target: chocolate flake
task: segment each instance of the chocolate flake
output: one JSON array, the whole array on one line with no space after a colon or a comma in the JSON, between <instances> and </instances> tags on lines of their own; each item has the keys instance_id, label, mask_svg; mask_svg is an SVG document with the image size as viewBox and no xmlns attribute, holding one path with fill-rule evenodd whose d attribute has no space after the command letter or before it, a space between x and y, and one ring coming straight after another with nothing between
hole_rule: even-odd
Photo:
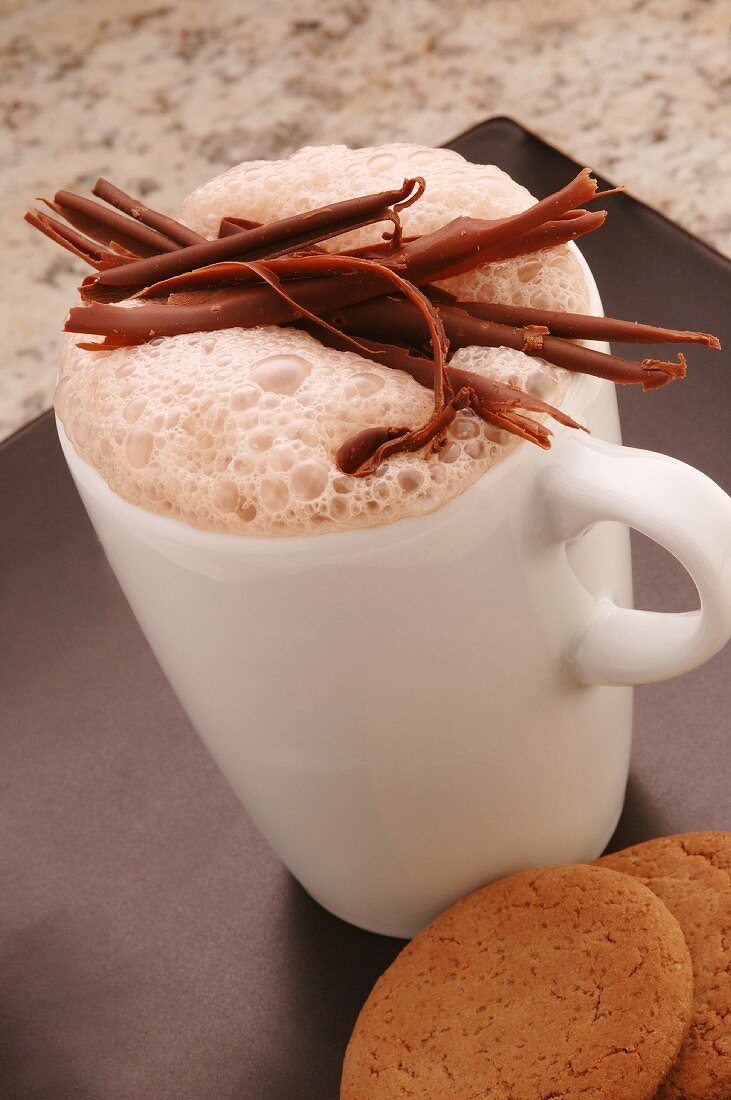
<instances>
[{"instance_id":1,"label":"chocolate flake","mask_svg":"<svg viewBox=\"0 0 731 1100\"><path fill-rule=\"evenodd\" d=\"M521 331L523 335L523 346L521 350L527 354L531 352L540 352L543 346L543 337L549 333L549 329L545 326L539 325L527 325L522 327Z\"/></svg>"}]
</instances>

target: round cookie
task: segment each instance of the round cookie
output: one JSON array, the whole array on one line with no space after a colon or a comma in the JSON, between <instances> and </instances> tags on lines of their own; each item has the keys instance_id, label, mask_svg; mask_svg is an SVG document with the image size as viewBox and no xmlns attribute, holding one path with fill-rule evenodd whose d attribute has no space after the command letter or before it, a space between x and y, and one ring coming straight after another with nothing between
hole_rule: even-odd
<instances>
[{"instance_id":1,"label":"round cookie","mask_svg":"<svg viewBox=\"0 0 731 1100\"><path fill-rule=\"evenodd\" d=\"M678 920L689 948L694 971L694 1006L691 1027L676 1062L657 1094L659 1100L728 1100L731 1096L731 832L704 832L656 839L604 857L599 864L635 877L657 895Z\"/></svg>"},{"instance_id":2,"label":"round cookie","mask_svg":"<svg viewBox=\"0 0 731 1100\"><path fill-rule=\"evenodd\" d=\"M584 1100L649 1100L675 1059L690 1022L692 1005L692 972L689 954L678 923L654 894L632 878L596 866L576 865L524 872L496 882L458 902L415 937L376 984L360 1014L346 1052L340 1100L462 1100L487 1097L502 1100L580 1097Z\"/></svg>"}]
</instances>

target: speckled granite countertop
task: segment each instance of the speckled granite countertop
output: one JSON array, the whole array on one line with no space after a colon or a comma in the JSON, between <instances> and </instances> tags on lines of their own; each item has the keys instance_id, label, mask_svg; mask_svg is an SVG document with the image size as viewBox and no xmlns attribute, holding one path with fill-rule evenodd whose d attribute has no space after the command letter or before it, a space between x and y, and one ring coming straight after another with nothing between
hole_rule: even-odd
<instances>
[{"instance_id":1,"label":"speckled granite countertop","mask_svg":"<svg viewBox=\"0 0 731 1100\"><path fill-rule=\"evenodd\" d=\"M174 212L186 191L237 160L285 155L304 143L343 142L354 145L401 139L439 144L486 117L505 113L615 180L718 248L731 248L728 38L731 9L723 0L618 0L599 6L592 0L554 0L550 7L527 0L329 0L219 0L212 4L126 0L123 13L118 0L0 0L2 128L0 222L5 251L0 370L0 439L50 404L55 370L55 345L82 265L32 234L20 219L32 197L62 188L85 188L103 174L160 208Z\"/></svg>"}]
</instances>

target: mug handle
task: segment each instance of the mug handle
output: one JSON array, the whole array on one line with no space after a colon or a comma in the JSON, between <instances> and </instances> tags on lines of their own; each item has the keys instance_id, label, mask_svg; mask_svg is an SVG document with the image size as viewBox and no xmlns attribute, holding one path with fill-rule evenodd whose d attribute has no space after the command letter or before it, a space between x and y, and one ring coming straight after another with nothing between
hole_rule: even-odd
<instances>
[{"instance_id":1,"label":"mug handle","mask_svg":"<svg viewBox=\"0 0 731 1100\"><path fill-rule=\"evenodd\" d=\"M549 530L556 541L571 541L599 521L610 520L626 524L657 542L679 560L693 579L700 597L700 609L685 613L661 613L621 608L608 598L599 599L591 611L587 623L570 648L568 658L572 673L583 684L631 685L655 682L685 673L712 657L731 638L731 497L705 475L686 464L662 454L620 446L568 431L556 440L552 462L541 476L540 490L545 499Z\"/></svg>"}]
</instances>

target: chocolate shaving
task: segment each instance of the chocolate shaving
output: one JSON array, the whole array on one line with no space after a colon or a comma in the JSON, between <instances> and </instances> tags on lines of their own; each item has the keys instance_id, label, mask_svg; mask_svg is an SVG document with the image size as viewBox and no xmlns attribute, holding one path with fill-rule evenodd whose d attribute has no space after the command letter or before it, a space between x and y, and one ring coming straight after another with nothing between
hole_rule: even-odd
<instances>
[{"instance_id":1,"label":"chocolate shaving","mask_svg":"<svg viewBox=\"0 0 731 1100\"><path fill-rule=\"evenodd\" d=\"M165 236L170 242L183 246L201 243L207 239L181 223L152 209L126 193L106 179L100 178L91 190L94 195L145 225Z\"/></svg>"},{"instance_id":2,"label":"chocolate shaving","mask_svg":"<svg viewBox=\"0 0 731 1100\"><path fill-rule=\"evenodd\" d=\"M460 301L440 290L442 301L452 304L475 317L512 326L544 326L553 335L567 338L634 343L698 343L720 350L720 341L714 336L706 333L662 328L614 318L577 314L484 302ZM438 300L430 288L425 291L434 301Z\"/></svg>"},{"instance_id":3,"label":"chocolate shaving","mask_svg":"<svg viewBox=\"0 0 731 1100\"><path fill-rule=\"evenodd\" d=\"M239 282L250 283L261 279L246 262L223 264L178 276L150 288L134 300L142 303L134 310L122 305L91 301L71 309L65 327L67 331L103 335L123 346L146 342L158 336L167 336L196 331L212 331L229 327L253 327L288 323L297 320L308 310L322 310L323 301L335 307L382 293L384 277L375 263L358 273L343 275L339 260L356 259L333 254L266 261L268 270L281 279L291 272L312 274L323 272L323 278L301 278L287 283L289 297L298 301L296 307L275 293L270 286L253 285L235 286ZM197 295L194 300L180 305L155 300L143 302L143 296L163 292L165 296L197 290L208 290L223 285L212 294Z\"/></svg>"},{"instance_id":4,"label":"chocolate shaving","mask_svg":"<svg viewBox=\"0 0 731 1100\"><path fill-rule=\"evenodd\" d=\"M429 421L419 429L412 430L407 427L366 429L352 437L341 446L336 455L337 466L344 472L356 477L364 477L374 473L386 459L397 453L408 452L413 453L429 446L432 450L437 448L458 410L469 403L469 394L461 390L440 408L435 405L435 409Z\"/></svg>"},{"instance_id":5,"label":"chocolate shaving","mask_svg":"<svg viewBox=\"0 0 731 1100\"><path fill-rule=\"evenodd\" d=\"M496 262L517 256L530 254L534 252L570 242L601 227L606 218L606 211L589 212L581 210L572 210L556 219L507 241L495 244L480 253L479 265L490 262ZM378 243L355 250L350 250L349 254L362 256L368 258L380 258L393 250L388 244ZM468 264L460 271L451 271L437 277L444 278L471 269ZM493 221L484 220L484 227L502 224L502 220ZM418 238L407 238L401 243L410 243ZM401 254L401 262L407 262Z\"/></svg>"},{"instance_id":6,"label":"chocolate shaving","mask_svg":"<svg viewBox=\"0 0 731 1100\"><path fill-rule=\"evenodd\" d=\"M531 354L536 354L548 362L572 371L594 375L622 384L640 383L645 390L657 388L685 374L685 361L681 355L678 363L650 360L636 362L593 350L560 338L541 334L540 346L530 339L526 340L525 329L501 324L473 316L455 304L438 304L437 309L442 319L452 352L465 346L505 347ZM408 303L387 299L374 299L341 310L330 316L339 329L361 337L385 337L396 344L413 348L419 348L419 328Z\"/></svg>"},{"instance_id":7,"label":"chocolate shaving","mask_svg":"<svg viewBox=\"0 0 731 1100\"><path fill-rule=\"evenodd\" d=\"M412 311L420 316L428 334L433 360L433 378L432 387L435 393L435 403L441 407L446 392L451 396L452 389L449 381L445 379L444 365L449 345L439 311L422 291L384 265L371 261L353 257L331 256L329 260L330 269L341 266L346 270L358 272L369 276L373 273L389 282L402 293ZM333 326L326 324L327 329L332 330ZM318 316L318 321L322 324L323 318Z\"/></svg>"},{"instance_id":8,"label":"chocolate shaving","mask_svg":"<svg viewBox=\"0 0 731 1100\"><path fill-rule=\"evenodd\" d=\"M393 204L403 202L420 183L415 179L406 179L400 189L376 193L332 204L187 248L166 256L154 256L119 271L108 271L97 277L99 286L132 287L138 289L167 278L226 260L267 258L336 236L344 232L384 220Z\"/></svg>"},{"instance_id":9,"label":"chocolate shaving","mask_svg":"<svg viewBox=\"0 0 731 1100\"><path fill-rule=\"evenodd\" d=\"M107 336L107 340L99 349L145 342L152 338L189 332L289 323L322 309L323 301L335 309L326 318L347 334L372 338L385 335L398 345L420 348L424 340L420 315L409 302L376 295L390 269L371 261L331 254L268 262L267 269L278 278L286 272L325 272L323 278L299 278L287 283L287 298L278 295L268 286L231 286L232 280L257 277L247 263L222 265L170 279L161 287L167 294L192 289L209 289L222 279L227 287L183 306L149 300L136 309L94 302L71 309L65 328L69 331ZM437 307L452 351L465 346L507 347L540 357L566 369L599 376L621 384L641 383L646 390L661 386L685 373L685 362L681 355L678 363L651 360L636 362L577 345L559 337L543 335L539 346L525 336L524 329L478 318L456 304L442 304ZM348 260L361 265L360 273L343 277L333 273Z\"/></svg>"},{"instance_id":10,"label":"chocolate shaving","mask_svg":"<svg viewBox=\"0 0 731 1100\"><path fill-rule=\"evenodd\" d=\"M459 368L447 366L445 372L455 396L451 408L469 407L483 419L506 431L545 448L550 446L550 430L539 422L520 415L518 409L550 416L566 426L582 430L587 430L557 408L518 388ZM364 476L375 469L386 456L383 449L386 444L397 443L409 429L379 427L366 430L347 440L338 453L337 460L340 468L354 476ZM368 358L384 366L404 371L424 387L431 387L433 369L431 361L393 345L362 339L361 343ZM348 350L341 333L320 333L306 323L300 326L326 344L339 350Z\"/></svg>"},{"instance_id":11,"label":"chocolate shaving","mask_svg":"<svg viewBox=\"0 0 731 1100\"><path fill-rule=\"evenodd\" d=\"M75 230L47 215L30 211L24 215L24 220L53 240L68 251L83 259L89 264L99 269L109 266L115 266L120 263L126 262L126 258L102 248Z\"/></svg>"},{"instance_id":12,"label":"chocolate shaving","mask_svg":"<svg viewBox=\"0 0 731 1100\"><path fill-rule=\"evenodd\" d=\"M626 189L624 185L620 185L615 187L596 192L589 201L592 201L605 198L617 194L624 193Z\"/></svg>"},{"instance_id":13,"label":"chocolate shaving","mask_svg":"<svg viewBox=\"0 0 731 1100\"><path fill-rule=\"evenodd\" d=\"M345 254L356 257L381 260L386 259L394 260L397 251L390 240L386 240L351 249L346 250ZM403 244L418 239L415 237L402 237L400 242L399 249Z\"/></svg>"},{"instance_id":14,"label":"chocolate shaving","mask_svg":"<svg viewBox=\"0 0 731 1100\"><path fill-rule=\"evenodd\" d=\"M219 238L239 233L243 230L254 229L260 227L261 223L255 220L231 217L227 217L220 220L217 236ZM313 253L318 254L327 251L316 244L309 244L306 248L306 253L309 254Z\"/></svg>"},{"instance_id":15,"label":"chocolate shaving","mask_svg":"<svg viewBox=\"0 0 731 1100\"><path fill-rule=\"evenodd\" d=\"M683 355L679 355L677 363L658 360L631 361L573 343L564 339L544 334L539 349L525 345L524 330L475 318L454 306L440 306L439 311L453 349L470 345L503 346L537 355L551 363L569 370L601 377L620 384L640 383L645 390L658 388L677 378L684 377L686 365Z\"/></svg>"},{"instance_id":16,"label":"chocolate shaving","mask_svg":"<svg viewBox=\"0 0 731 1100\"><path fill-rule=\"evenodd\" d=\"M152 338L196 331L212 331L229 327L251 327L282 324L297 320L303 311L322 312L324 303L329 308L338 308L383 294L384 271L399 276L400 272L385 264L329 253L317 255L267 260L268 269L287 284L288 295L299 303L297 308L276 294L270 286L246 285L260 279L246 261L224 263L179 275L148 288L136 298L145 304L133 310L123 306L92 300L71 309L65 326L67 331L124 338L124 345L146 342ZM186 305L175 305L146 298L196 290L217 289L215 293ZM345 274L342 262L353 261ZM82 297L87 298L86 281L82 286Z\"/></svg>"},{"instance_id":17,"label":"chocolate shaving","mask_svg":"<svg viewBox=\"0 0 731 1100\"><path fill-rule=\"evenodd\" d=\"M565 240L578 234L574 228L581 218L572 216L577 202L588 200L595 191L596 184L586 168L571 184L519 214L496 222L470 218L456 218L441 230L406 242L389 257L384 253L383 262L398 268L414 284L443 278L471 269L490 259L489 250L504 251L510 242L541 225L542 221L565 218ZM266 257L341 233L346 229L384 219L385 213L382 205L379 214L351 222L330 226L329 230L307 232L304 226L308 218L320 213L325 220L344 207L343 214L350 213L355 205L372 201L408 197L407 185L420 187L420 182L406 180L400 193L387 192L325 207L306 215L299 215L180 251L174 256L159 256L125 267L124 271L108 271L88 282L84 292L88 298L95 297L95 287L145 287L167 278L236 257L251 259ZM603 212L585 216L591 221L585 232L602 224ZM546 247L535 240L530 247ZM267 245L260 244L266 235Z\"/></svg>"},{"instance_id":18,"label":"chocolate shaving","mask_svg":"<svg viewBox=\"0 0 731 1100\"><path fill-rule=\"evenodd\" d=\"M441 229L406 244L400 252L406 267L405 274L412 282L436 281L481 266L491 249L504 248L507 243L537 228L546 222L559 218L591 198L597 189L588 168L583 170L565 187L516 215L496 221L465 217L457 218Z\"/></svg>"},{"instance_id":19,"label":"chocolate shaving","mask_svg":"<svg viewBox=\"0 0 731 1100\"><path fill-rule=\"evenodd\" d=\"M220 221L217 239L239 233L243 230L248 230L258 228L261 224L260 222L247 219L231 217L225 217Z\"/></svg>"},{"instance_id":20,"label":"chocolate shaving","mask_svg":"<svg viewBox=\"0 0 731 1100\"><path fill-rule=\"evenodd\" d=\"M490 411L505 410L520 407L528 411L549 415L567 427L582 428L579 424L562 411L519 388L451 365L444 367L454 393L466 389L472 390L479 400L481 408ZM402 370L424 387L431 388L432 366L430 360L394 345L363 338L360 342L371 360L393 369ZM324 336L323 342L340 350L348 350L342 341L344 334L338 333L334 340L330 334ZM315 335L309 325L298 326Z\"/></svg>"},{"instance_id":21,"label":"chocolate shaving","mask_svg":"<svg viewBox=\"0 0 731 1100\"><path fill-rule=\"evenodd\" d=\"M390 213L394 226L393 233L383 233L384 242L393 250L399 249L403 239L403 231L400 216L400 212L412 205L423 195L426 185L424 177L416 177L414 181L416 185L414 192L401 201L394 204L391 208Z\"/></svg>"},{"instance_id":22,"label":"chocolate shaving","mask_svg":"<svg viewBox=\"0 0 731 1100\"><path fill-rule=\"evenodd\" d=\"M430 420L419 429L388 429L388 439L383 438L376 452L382 457L403 450L417 450L440 437L455 414L456 407L449 379L445 377L444 363L448 345L441 320L436 309L422 292L401 278L397 273L374 261L339 255L331 255L325 258L313 258L319 266L325 265L328 271L341 269L347 272L359 272L389 282L403 294L417 316L421 317L433 353L431 387L434 392L434 409ZM283 286L276 272L274 263L250 262L240 265L264 280L277 297L293 309L295 318L306 317L312 325L320 326L361 353L367 349L336 329L325 319L308 309ZM123 306L104 307L93 303L76 311L82 314L88 310L114 309L118 312L140 312L151 307L143 305L132 311ZM220 292L206 299L203 308L220 309ZM175 282L178 288L191 283L191 278L179 277ZM92 347L96 350L103 350L116 345L112 341ZM159 308L177 310L185 308L168 305ZM303 284L293 282L288 286L308 285L306 280ZM448 404L452 409L451 413L446 412ZM197 273L190 273L194 280Z\"/></svg>"},{"instance_id":23,"label":"chocolate shaving","mask_svg":"<svg viewBox=\"0 0 731 1100\"><path fill-rule=\"evenodd\" d=\"M360 352L364 350L363 345L358 341L344 334L340 333L326 320L315 313L307 309L295 300L284 288L281 281L272 269L270 265L263 261L249 261L246 266L254 273L260 276L263 281L273 289L277 296L293 308L297 316L307 318L313 325L341 336L353 350Z\"/></svg>"},{"instance_id":24,"label":"chocolate shaving","mask_svg":"<svg viewBox=\"0 0 731 1100\"><path fill-rule=\"evenodd\" d=\"M87 236L103 244L120 246L137 257L151 257L161 251L177 251L179 246L158 232L99 203L65 190L56 193L53 201L44 200L48 206Z\"/></svg>"},{"instance_id":25,"label":"chocolate shaving","mask_svg":"<svg viewBox=\"0 0 731 1100\"><path fill-rule=\"evenodd\" d=\"M565 218L550 221L501 245L497 244L485 251L481 262L497 262L564 244L574 240L601 227L607 216L605 211L586 212L582 210L577 217ZM454 270L451 275L461 273Z\"/></svg>"}]
</instances>

